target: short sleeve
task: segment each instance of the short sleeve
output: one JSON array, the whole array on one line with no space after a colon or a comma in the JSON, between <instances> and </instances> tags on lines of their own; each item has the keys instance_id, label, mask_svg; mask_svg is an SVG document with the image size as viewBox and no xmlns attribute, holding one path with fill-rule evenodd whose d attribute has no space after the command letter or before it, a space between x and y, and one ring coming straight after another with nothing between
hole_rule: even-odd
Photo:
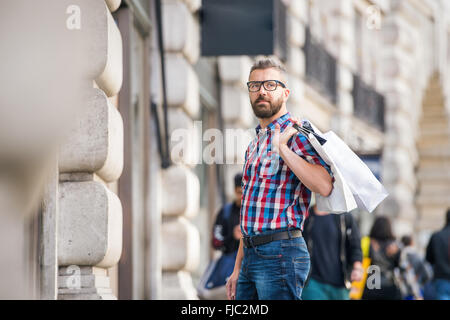
<instances>
[{"instance_id":1,"label":"short sleeve","mask_svg":"<svg viewBox=\"0 0 450 320\"><path fill-rule=\"evenodd\" d=\"M293 136L291 146L291 150L304 159L309 163L323 166L332 177L332 172L330 167L323 160L318 154L313 147L304 134L299 133Z\"/></svg>"}]
</instances>

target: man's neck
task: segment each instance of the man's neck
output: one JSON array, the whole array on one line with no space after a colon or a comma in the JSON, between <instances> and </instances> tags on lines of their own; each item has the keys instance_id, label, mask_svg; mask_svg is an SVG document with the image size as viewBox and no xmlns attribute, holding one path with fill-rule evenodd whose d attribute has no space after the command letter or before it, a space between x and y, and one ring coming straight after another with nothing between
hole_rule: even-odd
<instances>
[{"instance_id":1,"label":"man's neck","mask_svg":"<svg viewBox=\"0 0 450 320\"><path fill-rule=\"evenodd\" d=\"M276 114L269 118L258 118L261 128L265 128L271 123L275 120L287 113L287 109L286 106L282 106L281 108Z\"/></svg>"}]
</instances>

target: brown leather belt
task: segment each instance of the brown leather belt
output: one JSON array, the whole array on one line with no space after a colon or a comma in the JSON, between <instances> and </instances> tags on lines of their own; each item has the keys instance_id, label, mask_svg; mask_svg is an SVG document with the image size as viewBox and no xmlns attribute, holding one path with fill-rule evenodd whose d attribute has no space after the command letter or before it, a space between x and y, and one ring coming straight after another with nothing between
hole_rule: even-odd
<instances>
[{"instance_id":1,"label":"brown leather belt","mask_svg":"<svg viewBox=\"0 0 450 320\"><path fill-rule=\"evenodd\" d=\"M294 238L302 237L302 233L299 229L295 229L288 232L289 231L284 231L266 235L257 235L249 237L250 236L244 236L243 239L243 243L246 248L256 247L257 246L272 242L272 241L289 239Z\"/></svg>"}]
</instances>

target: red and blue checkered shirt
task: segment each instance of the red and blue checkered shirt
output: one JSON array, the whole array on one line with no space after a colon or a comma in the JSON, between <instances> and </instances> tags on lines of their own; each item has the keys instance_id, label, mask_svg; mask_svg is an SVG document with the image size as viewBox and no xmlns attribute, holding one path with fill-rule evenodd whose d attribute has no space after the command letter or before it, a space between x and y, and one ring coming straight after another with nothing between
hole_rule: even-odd
<instances>
[{"instance_id":1,"label":"red and blue checkered shirt","mask_svg":"<svg viewBox=\"0 0 450 320\"><path fill-rule=\"evenodd\" d=\"M303 229L304 220L307 216L311 198L311 192L285 163L279 154L272 152L272 138L277 122L280 126L281 133L287 127L294 123L289 112L270 123L265 129L261 129L260 125L256 128L257 136L249 145L245 154L245 162L243 170L242 188L243 192L240 216L241 222L241 229L244 234L250 236L269 230L275 230L287 227ZM311 164L322 165L331 174L329 166L323 161L303 134L297 133L288 141L288 145L291 150Z\"/></svg>"}]
</instances>

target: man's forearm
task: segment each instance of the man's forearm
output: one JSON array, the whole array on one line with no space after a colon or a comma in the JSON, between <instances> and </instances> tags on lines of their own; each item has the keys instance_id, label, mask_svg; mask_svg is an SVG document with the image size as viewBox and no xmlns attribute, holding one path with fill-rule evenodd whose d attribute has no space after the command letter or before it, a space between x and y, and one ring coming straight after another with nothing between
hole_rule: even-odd
<instances>
[{"instance_id":1,"label":"man's forearm","mask_svg":"<svg viewBox=\"0 0 450 320\"><path fill-rule=\"evenodd\" d=\"M325 168L319 165L310 164L287 147L287 145L281 145L279 151L281 157L287 165L307 188L314 192L318 193L325 197L331 193L332 189L332 181L331 177L328 173Z\"/></svg>"},{"instance_id":2,"label":"man's forearm","mask_svg":"<svg viewBox=\"0 0 450 320\"><path fill-rule=\"evenodd\" d=\"M241 267L242 262L244 253L243 250L243 241L241 237L238 251L236 257L234 271L232 272L239 272Z\"/></svg>"}]
</instances>

